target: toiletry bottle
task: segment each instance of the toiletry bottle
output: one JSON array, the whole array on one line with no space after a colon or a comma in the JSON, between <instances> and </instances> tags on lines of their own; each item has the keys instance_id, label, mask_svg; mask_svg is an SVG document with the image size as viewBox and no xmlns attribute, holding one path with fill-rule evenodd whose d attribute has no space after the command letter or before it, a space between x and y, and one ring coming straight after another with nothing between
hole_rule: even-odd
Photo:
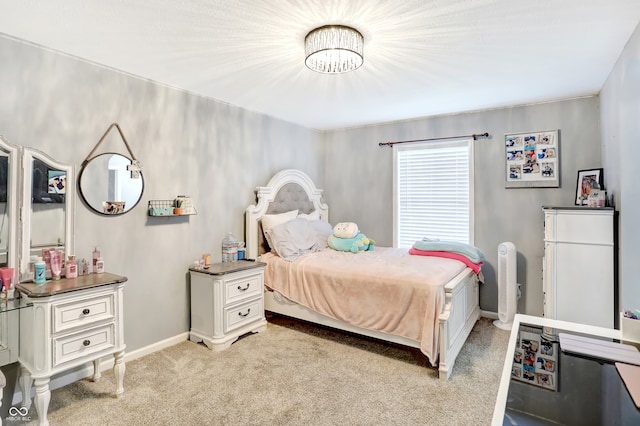
<instances>
[{"instance_id":1,"label":"toiletry bottle","mask_svg":"<svg viewBox=\"0 0 640 426\"><path fill-rule=\"evenodd\" d=\"M96 262L96 268L95 273L96 273L100 274L104 272L104 262L102 258L98 258Z\"/></svg>"},{"instance_id":2,"label":"toiletry bottle","mask_svg":"<svg viewBox=\"0 0 640 426\"><path fill-rule=\"evenodd\" d=\"M35 261L34 270L34 283L37 284L44 284L46 280L46 264L42 259L41 257L38 257L36 263Z\"/></svg>"},{"instance_id":3,"label":"toiletry bottle","mask_svg":"<svg viewBox=\"0 0 640 426\"><path fill-rule=\"evenodd\" d=\"M70 255L69 257L68 255L68 260L66 266L66 278L77 278L78 274L78 267L77 262L74 255Z\"/></svg>"},{"instance_id":4,"label":"toiletry bottle","mask_svg":"<svg viewBox=\"0 0 640 426\"><path fill-rule=\"evenodd\" d=\"M92 271L93 273L97 273L97 262L99 257L100 259L100 252L97 246L94 248L93 255L93 267Z\"/></svg>"},{"instance_id":5,"label":"toiletry bottle","mask_svg":"<svg viewBox=\"0 0 640 426\"><path fill-rule=\"evenodd\" d=\"M35 275L35 263L37 262L38 258L38 256L32 255L31 257L30 255L29 268L29 279L33 280Z\"/></svg>"},{"instance_id":6,"label":"toiletry bottle","mask_svg":"<svg viewBox=\"0 0 640 426\"><path fill-rule=\"evenodd\" d=\"M88 275L89 273L89 269L88 262L83 257L82 262L82 275Z\"/></svg>"},{"instance_id":7,"label":"toiletry bottle","mask_svg":"<svg viewBox=\"0 0 640 426\"><path fill-rule=\"evenodd\" d=\"M52 280L59 280L61 277L62 262L61 257L61 250L50 250L50 260L52 276Z\"/></svg>"}]
</instances>

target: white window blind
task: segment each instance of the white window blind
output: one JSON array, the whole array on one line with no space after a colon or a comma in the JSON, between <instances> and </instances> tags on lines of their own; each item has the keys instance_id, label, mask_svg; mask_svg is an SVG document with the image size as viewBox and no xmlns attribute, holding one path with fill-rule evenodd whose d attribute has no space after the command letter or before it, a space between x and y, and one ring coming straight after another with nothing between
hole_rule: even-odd
<instances>
[{"instance_id":1,"label":"white window blind","mask_svg":"<svg viewBox=\"0 0 640 426\"><path fill-rule=\"evenodd\" d=\"M395 146L395 223L396 227L395 238L396 246L404 248L411 247L416 241L426 237L472 244L471 228L472 216L471 206L473 167L471 160L471 150L472 144L470 140L463 141L431 142L426 144L399 146Z\"/></svg>"}]
</instances>

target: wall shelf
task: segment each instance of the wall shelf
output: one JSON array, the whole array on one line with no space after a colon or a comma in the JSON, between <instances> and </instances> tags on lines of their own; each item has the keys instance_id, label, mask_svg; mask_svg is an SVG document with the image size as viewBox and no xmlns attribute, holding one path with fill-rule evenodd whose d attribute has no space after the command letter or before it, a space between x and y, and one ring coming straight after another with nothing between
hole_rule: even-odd
<instances>
[{"instance_id":1,"label":"wall shelf","mask_svg":"<svg viewBox=\"0 0 640 426\"><path fill-rule=\"evenodd\" d=\"M164 217L187 216L194 215L197 213L190 199L188 198L183 200L182 207L182 213L178 214L174 213L175 199L169 200L149 200L148 205L148 216L153 217Z\"/></svg>"}]
</instances>

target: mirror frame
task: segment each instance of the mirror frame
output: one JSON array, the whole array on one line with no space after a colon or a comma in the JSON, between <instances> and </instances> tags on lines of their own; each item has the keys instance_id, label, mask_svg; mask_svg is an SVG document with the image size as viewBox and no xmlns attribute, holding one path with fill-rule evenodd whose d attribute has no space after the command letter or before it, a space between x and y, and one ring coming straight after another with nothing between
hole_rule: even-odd
<instances>
[{"instance_id":1,"label":"mirror frame","mask_svg":"<svg viewBox=\"0 0 640 426\"><path fill-rule=\"evenodd\" d=\"M16 260L19 256L18 251L20 230L18 228L18 219L19 209L18 207L20 195L20 178L19 174L20 168L20 147L12 144L0 133L0 147L8 152L9 160L8 164L7 189L7 212L9 215L9 220L6 224L8 231L8 243L7 267L14 267L14 273L13 282L17 284L17 277L19 277L19 272Z\"/></svg>"},{"instance_id":2,"label":"mirror frame","mask_svg":"<svg viewBox=\"0 0 640 426\"><path fill-rule=\"evenodd\" d=\"M142 179L142 187L137 201L129 208L119 213L114 214L104 213L104 211L98 210L87 201L82 189L81 181L83 174L90 163L96 159L104 155L118 155L128 160L132 165L134 160L131 158L123 154L114 152L106 152L93 156L91 159L84 161L78 174L77 185L81 200L84 205L93 212L105 216L120 216L133 210L140 202L144 193L145 185L143 172L140 170L140 179Z\"/></svg>"},{"instance_id":3,"label":"mirror frame","mask_svg":"<svg viewBox=\"0 0 640 426\"><path fill-rule=\"evenodd\" d=\"M74 236L75 198L75 179L73 166L59 162L43 152L30 148L24 148L22 156L22 168L23 174L22 179L22 216L21 249L19 253L19 275L22 281L29 278L29 264L31 249L32 194L33 170L33 160L37 159L46 163L59 170L63 170L67 173L65 197L65 250L64 257L66 260L68 256L74 254L75 245Z\"/></svg>"}]
</instances>

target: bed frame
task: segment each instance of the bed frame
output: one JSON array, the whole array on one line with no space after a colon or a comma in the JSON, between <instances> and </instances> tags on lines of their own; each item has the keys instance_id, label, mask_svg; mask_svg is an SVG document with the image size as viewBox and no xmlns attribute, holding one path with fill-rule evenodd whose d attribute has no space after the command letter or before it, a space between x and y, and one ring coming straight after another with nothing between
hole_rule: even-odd
<instances>
[{"instance_id":1,"label":"bed frame","mask_svg":"<svg viewBox=\"0 0 640 426\"><path fill-rule=\"evenodd\" d=\"M262 215L283 213L297 208L300 213L310 213L315 210L319 211L321 220L328 221L328 206L321 202L322 190L316 188L313 182L304 172L293 169L285 169L274 175L267 185L256 189L257 203L246 208L246 246L248 259L255 259L267 250L261 226ZM448 380L457 356L476 322L480 316L478 278L469 268L465 268L461 273L445 286L445 304L439 318L438 370L440 379ZM419 342L390 334L361 328L320 314L301 305L276 299L271 291L265 288L265 310L279 314L362 335L412 347L419 348Z\"/></svg>"}]
</instances>

